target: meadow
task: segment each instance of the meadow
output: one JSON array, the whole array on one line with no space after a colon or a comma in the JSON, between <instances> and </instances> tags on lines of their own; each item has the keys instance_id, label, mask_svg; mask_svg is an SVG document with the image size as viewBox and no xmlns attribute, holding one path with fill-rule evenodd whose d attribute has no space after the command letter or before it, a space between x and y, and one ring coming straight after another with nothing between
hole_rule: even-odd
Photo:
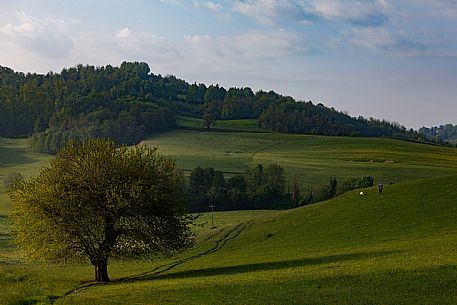
<instances>
[{"instance_id":1,"label":"meadow","mask_svg":"<svg viewBox=\"0 0 457 305\"><path fill-rule=\"evenodd\" d=\"M161 154L170 155L188 172L196 166L212 166L229 174L241 173L247 166L276 162L284 166L289 178L297 177L303 185L317 186L327 181L328 177L335 176L339 179L352 176L370 175L385 182L384 194L378 195L374 188L364 190L364 196L354 191L325 202L285 211L249 211L215 212L213 228L210 214L202 214L195 229L197 246L171 258L146 259L139 261L112 261L109 267L112 284L93 284L93 270L89 263L50 264L37 262L23 262L19 251L11 244L10 203L5 193L0 194L0 304L304 304L457 304L457 207L455 203L457 151L449 148L387 139L352 138L291 135L261 132L247 132L254 124L246 121L244 131L211 131L182 129L157 135L144 141L147 145L157 145ZM49 156L28 150L27 139L16 140L0 139L0 179L11 172L19 172L26 177L34 175L49 161ZM227 121L225 129L232 128Z\"/></svg>"},{"instance_id":2,"label":"meadow","mask_svg":"<svg viewBox=\"0 0 457 305\"><path fill-rule=\"evenodd\" d=\"M330 177L336 177L339 182L349 177L372 176L375 180L375 184L379 181L385 184L394 183L407 180L449 175L455 172L457 168L457 150L450 148L423 144L389 139L370 138L333 137L271 133L206 131L200 130L176 130L149 137L143 142L148 145L159 147L159 152L176 160L178 165L188 173L197 166L210 167L223 171L227 175L241 174L248 167L253 167L259 164L265 164L277 163L283 166L288 180L297 179L302 188L309 186L318 187L326 183Z\"/></svg>"},{"instance_id":3,"label":"meadow","mask_svg":"<svg viewBox=\"0 0 457 305\"><path fill-rule=\"evenodd\" d=\"M206 225L200 229L197 246L171 259L128 262L112 262L110 269L113 282L105 285L91 283L92 274L89 266L76 264L60 265L26 264L9 265L2 264L2 276L0 282L4 288L0 303L29 304L53 302L57 304L262 304L456 304L457 256L457 208L454 197L457 186L457 176L401 183L386 187L384 194L378 195L373 188L364 190L365 196L360 196L356 190L326 202L285 211L218 212L215 216L216 228L211 228L208 214L201 220Z\"/></svg>"}]
</instances>

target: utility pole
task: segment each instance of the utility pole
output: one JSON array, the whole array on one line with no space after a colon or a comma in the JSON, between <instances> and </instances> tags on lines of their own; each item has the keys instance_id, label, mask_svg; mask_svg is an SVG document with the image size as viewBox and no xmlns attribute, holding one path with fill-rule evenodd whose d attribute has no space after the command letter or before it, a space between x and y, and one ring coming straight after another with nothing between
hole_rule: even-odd
<instances>
[{"instance_id":1,"label":"utility pole","mask_svg":"<svg viewBox=\"0 0 457 305\"><path fill-rule=\"evenodd\" d=\"M209 206L211 209L211 214L212 224L212 228L214 228L214 209L215 205L209 205Z\"/></svg>"}]
</instances>

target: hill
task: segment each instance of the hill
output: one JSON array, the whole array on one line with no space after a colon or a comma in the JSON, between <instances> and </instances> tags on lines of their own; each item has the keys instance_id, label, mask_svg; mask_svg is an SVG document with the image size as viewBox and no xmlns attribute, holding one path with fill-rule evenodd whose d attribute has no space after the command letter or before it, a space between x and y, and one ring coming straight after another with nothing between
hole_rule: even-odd
<instances>
[{"instance_id":1,"label":"hill","mask_svg":"<svg viewBox=\"0 0 457 305\"><path fill-rule=\"evenodd\" d=\"M0 200L0 304L34 304L38 302L62 304L83 303L88 304L135 303L208 304L282 304L286 303L347 304L455 304L456 259L454 254L457 247L455 193L457 178L445 176L455 173L456 151L449 148L388 139L310 136L252 132L210 132L194 130L178 130L148 138L145 143L159 146L163 154L172 154L183 167L190 168L196 165L222 167L229 174L252 164L274 162L283 163L290 175L297 175L306 183L318 185L330 175L340 177L365 174L381 177L386 184L391 179L395 179L395 185L386 185L385 194L378 196L373 189L366 189L363 197L353 192L323 203L287 211L252 211L215 213L215 229L211 229L208 214L201 220L206 225L198 229L198 246L175 258L129 262L112 262L109 271L116 283L105 286L91 286L92 271L89 265L72 263L60 265L21 262L16 248L10 245L11 229L9 221L10 205L4 194ZM2 177L11 172L19 172L26 176L34 175L50 156L30 151L25 140L0 139L0 173ZM442 177L418 181L412 180L430 176ZM227 120L225 128L231 128Z\"/></svg>"},{"instance_id":2,"label":"hill","mask_svg":"<svg viewBox=\"0 0 457 305\"><path fill-rule=\"evenodd\" d=\"M164 76L152 74L147 63L125 62L118 67L108 66L100 67L79 65L63 70L59 73L37 74L24 74L0 66L0 137L20 138L32 136L31 146L34 150L54 154L69 140L99 137L111 138L118 144L138 144L146 135L176 128L176 115L180 114L204 116L209 124L216 119L255 119L262 128L287 133L378 137L383 136L406 139L423 139L422 135L398 124L376 119L355 118L319 103L297 101L291 97L282 96L272 91L267 92L259 91L255 93L249 88L232 88L226 89L217 85L190 84L173 76Z\"/></svg>"},{"instance_id":3,"label":"hill","mask_svg":"<svg viewBox=\"0 0 457 305\"><path fill-rule=\"evenodd\" d=\"M200 232L197 247L170 261L119 263L111 265L112 274L120 280L108 285L81 285L64 296L65 287L71 286L70 277L76 276L83 280L90 278L90 274L83 277L84 268L77 266L55 266L52 271L35 266L24 268L33 274L13 283L8 276L2 278L2 284L16 292L28 287L29 300L47 298L34 294L55 293L56 304L107 304L111 303L166 304L454 304L457 300L455 292L457 232L457 213L454 197L457 186L457 176L408 182L386 187L384 195L378 195L374 189L366 189L364 197L353 191L340 197L323 203L286 211L246 215L242 212L217 213L216 220L219 224L218 229L210 229L208 223ZM36 288L43 280L47 280L46 287ZM18 277L25 272L19 270Z\"/></svg>"},{"instance_id":4,"label":"hill","mask_svg":"<svg viewBox=\"0 0 457 305\"><path fill-rule=\"evenodd\" d=\"M359 196L355 191L339 198L325 203L258 218L234 227L229 235L216 234L209 242L202 242L199 246L201 252L218 240L226 243L215 251L194 258L166 271L146 273L125 283L90 288L81 292L79 296L73 294L57 304L73 304L85 299L100 305L97 297L120 301L186 304L377 304L453 304L457 301L455 290L457 260L455 254L457 238L456 206L453 198L457 184L457 177L451 177L389 186L383 195L377 195L373 189L366 190L366 196Z\"/></svg>"}]
</instances>

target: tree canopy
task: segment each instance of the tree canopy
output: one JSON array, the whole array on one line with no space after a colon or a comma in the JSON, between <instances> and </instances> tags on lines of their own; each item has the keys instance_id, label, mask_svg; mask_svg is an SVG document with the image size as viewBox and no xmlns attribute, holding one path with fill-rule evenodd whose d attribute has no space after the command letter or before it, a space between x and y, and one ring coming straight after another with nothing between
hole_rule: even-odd
<instances>
[{"instance_id":1,"label":"tree canopy","mask_svg":"<svg viewBox=\"0 0 457 305\"><path fill-rule=\"evenodd\" d=\"M183 197L183 177L178 173L175 162L158 154L156 148L140 146L130 149L124 146L117 148L112 140L92 139L80 143L73 141L64 147L55 159L50 161L50 166L42 169L37 177L16 183L10 194L13 204L13 219L16 230L16 242L24 251L27 258L54 261L74 259L86 259L95 267L95 281L109 281L107 266L109 259L116 257L121 258L151 254L171 254L187 247L192 243L190 228L192 217L185 215L185 201Z\"/></svg>"},{"instance_id":2,"label":"tree canopy","mask_svg":"<svg viewBox=\"0 0 457 305\"><path fill-rule=\"evenodd\" d=\"M116 144L125 144L129 145L139 143L146 135L177 127L175 114L205 115L205 127L210 128L213 120L226 119L258 119L260 126L277 132L329 135L360 136L377 137L382 136L418 140L431 139L421 134L407 129L399 124L377 119L355 118L319 103L297 101L291 97L272 92L259 91L255 93L248 87L226 89L217 85L190 84L173 76L162 76L151 73L148 64L140 62L124 62L119 67L107 66L99 67L79 65L63 70L59 73L37 74L25 74L0 66L0 137L32 137L32 148L38 151L55 154L69 140L80 140L90 138L105 137L113 139Z\"/></svg>"},{"instance_id":3,"label":"tree canopy","mask_svg":"<svg viewBox=\"0 0 457 305\"><path fill-rule=\"evenodd\" d=\"M226 180L222 172L210 167L206 168L196 167L191 173L189 177L189 195L188 210L195 212L200 212L207 211L209 205L217 204L217 210L267 209L277 209L289 207L288 196L285 192L285 176L284 169L278 164L274 163L269 165L265 169L260 164L254 168L247 168L243 175L236 175L232 176Z\"/></svg>"}]
</instances>

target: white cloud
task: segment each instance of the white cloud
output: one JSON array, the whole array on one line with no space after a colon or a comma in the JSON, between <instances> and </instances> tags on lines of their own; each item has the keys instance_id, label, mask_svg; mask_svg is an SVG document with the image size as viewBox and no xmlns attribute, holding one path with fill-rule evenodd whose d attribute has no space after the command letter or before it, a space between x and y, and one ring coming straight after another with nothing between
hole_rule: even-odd
<instances>
[{"instance_id":1,"label":"white cloud","mask_svg":"<svg viewBox=\"0 0 457 305\"><path fill-rule=\"evenodd\" d=\"M365 26L377 26L385 24L389 20L389 15L393 10L393 6L389 4L386 0L353 0L349 1L331 0L308 0L304 1L282 0L251 0L239 1L233 2L232 10L239 13L255 19L259 22L265 24L284 23L293 21L306 22L320 21L333 22L343 22Z\"/></svg>"},{"instance_id":2,"label":"white cloud","mask_svg":"<svg viewBox=\"0 0 457 305\"><path fill-rule=\"evenodd\" d=\"M186 40L193 51L194 58L199 58L203 61L218 65L229 65L242 66L243 64L256 65L261 61L280 59L299 54L303 54L307 52L307 47L300 37L293 33L284 30L266 31L251 30L243 34L232 36L224 36L214 37L206 35L201 36L197 35L191 36L186 36Z\"/></svg>"},{"instance_id":3,"label":"white cloud","mask_svg":"<svg viewBox=\"0 0 457 305\"><path fill-rule=\"evenodd\" d=\"M160 2L167 4L181 4L182 2L182 0L160 0Z\"/></svg>"},{"instance_id":4,"label":"white cloud","mask_svg":"<svg viewBox=\"0 0 457 305\"><path fill-rule=\"evenodd\" d=\"M393 34L385 29L379 28L357 28L352 30L350 34L349 34L351 42L355 45L364 47L371 50L383 52L391 55L402 56L427 56L431 55L429 48L425 44L409 39L397 34Z\"/></svg>"},{"instance_id":5,"label":"white cloud","mask_svg":"<svg viewBox=\"0 0 457 305\"><path fill-rule=\"evenodd\" d=\"M457 18L457 1L453 0L429 1L431 0L423 0L419 2L421 2L427 6L429 6L428 12L429 11L431 16L437 17L441 18L441 17L454 19L452 18Z\"/></svg>"},{"instance_id":6,"label":"white cloud","mask_svg":"<svg viewBox=\"0 0 457 305\"><path fill-rule=\"evenodd\" d=\"M68 23L62 20L49 18L43 19L36 18L29 15L23 11L18 11L7 14L3 11L0 17L8 16L1 19L4 21L0 23L0 38L3 43L12 45L48 58L52 58L56 59L66 57L71 51L74 45Z\"/></svg>"},{"instance_id":7,"label":"white cloud","mask_svg":"<svg viewBox=\"0 0 457 305\"><path fill-rule=\"evenodd\" d=\"M166 38L157 36L147 32L134 32L128 28L122 28L115 33L114 38L116 43L124 53L128 56L138 57L139 59L146 58L157 60L169 59L179 57L179 53L171 46Z\"/></svg>"},{"instance_id":8,"label":"white cloud","mask_svg":"<svg viewBox=\"0 0 457 305\"><path fill-rule=\"evenodd\" d=\"M373 26L381 25L387 22L389 15L393 11L393 7L386 0L358 0L348 1L326 0L311 0L305 10L305 12L328 21L342 21L358 25Z\"/></svg>"},{"instance_id":9,"label":"white cloud","mask_svg":"<svg viewBox=\"0 0 457 305\"><path fill-rule=\"evenodd\" d=\"M22 71L29 71L45 73L51 70L58 72L63 68L81 63L83 64L102 65L108 64L117 65L126 60L132 60L145 61L164 72L171 63L179 62L181 57L178 51L171 45L167 39L147 32L139 32L126 28L122 28L117 31L85 31L81 29L84 25L78 20L67 21L56 18L39 18L22 11L10 11L0 10L0 63Z\"/></svg>"},{"instance_id":10,"label":"white cloud","mask_svg":"<svg viewBox=\"0 0 457 305\"><path fill-rule=\"evenodd\" d=\"M213 2L211 1L206 1L204 2L194 2L194 6L197 8L202 8L215 12L220 12L223 8L222 4Z\"/></svg>"},{"instance_id":11,"label":"white cloud","mask_svg":"<svg viewBox=\"0 0 457 305\"><path fill-rule=\"evenodd\" d=\"M235 1L232 6L233 11L247 16L255 19L259 22L263 24L272 24L278 21L282 17L289 19L293 16L297 14L297 10L301 10L300 6L294 5L292 1L286 0L251 0L247 1Z\"/></svg>"}]
</instances>

